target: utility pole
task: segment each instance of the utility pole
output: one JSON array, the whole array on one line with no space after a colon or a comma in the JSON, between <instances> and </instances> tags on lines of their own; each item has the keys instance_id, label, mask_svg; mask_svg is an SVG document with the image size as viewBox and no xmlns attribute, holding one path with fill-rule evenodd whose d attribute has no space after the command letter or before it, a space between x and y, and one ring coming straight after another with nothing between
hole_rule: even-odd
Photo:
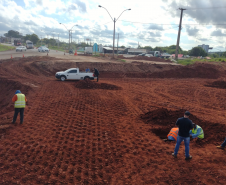
<instances>
[{"instance_id":1,"label":"utility pole","mask_svg":"<svg viewBox=\"0 0 226 185\"><path fill-rule=\"evenodd\" d=\"M114 25L113 38L113 59L114 57L114 51L115 37L115 27L116 19L114 17L113 23L114 21Z\"/></svg>"},{"instance_id":2,"label":"utility pole","mask_svg":"<svg viewBox=\"0 0 226 185\"><path fill-rule=\"evenodd\" d=\"M183 11L187 9L179 8L179 10L181 10L180 22L179 26L178 35L176 49L175 58L177 61L178 57L179 48L180 36L181 31L182 19Z\"/></svg>"},{"instance_id":3,"label":"utility pole","mask_svg":"<svg viewBox=\"0 0 226 185\"><path fill-rule=\"evenodd\" d=\"M70 29L69 32L69 46L68 50L70 50Z\"/></svg>"},{"instance_id":4,"label":"utility pole","mask_svg":"<svg viewBox=\"0 0 226 185\"><path fill-rule=\"evenodd\" d=\"M59 32L58 34L58 50L59 48Z\"/></svg>"},{"instance_id":5,"label":"utility pole","mask_svg":"<svg viewBox=\"0 0 226 185\"><path fill-rule=\"evenodd\" d=\"M139 41L138 43L138 50L139 48Z\"/></svg>"},{"instance_id":6,"label":"utility pole","mask_svg":"<svg viewBox=\"0 0 226 185\"><path fill-rule=\"evenodd\" d=\"M119 38L119 34L118 32L118 36L117 45L117 56L118 54L118 48Z\"/></svg>"}]
</instances>

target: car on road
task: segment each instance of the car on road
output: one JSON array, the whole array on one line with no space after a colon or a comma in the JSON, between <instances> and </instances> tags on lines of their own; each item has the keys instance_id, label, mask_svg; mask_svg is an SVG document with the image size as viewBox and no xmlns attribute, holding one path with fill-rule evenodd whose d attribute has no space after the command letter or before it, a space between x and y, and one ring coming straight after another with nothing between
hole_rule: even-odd
<instances>
[{"instance_id":1,"label":"car on road","mask_svg":"<svg viewBox=\"0 0 226 185\"><path fill-rule=\"evenodd\" d=\"M27 48L24 46L20 46L16 48L16 52L18 51L22 51L20 52L25 51L26 51Z\"/></svg>"},{"instance_id":2,"label":"car on road","mask_svg":"<svg viewBox=\"0 0 226 185\"><path fill-rule=\"evenodd\" d=\"M38 52L49 52L49 49L46 47L42 46L38 48Z\"/></svg>"},{"instance_id":3,"label":"car on road","mask_svg":"<svg viewBox=\"0 0 226 185\"><path fill-rule=\"evenodd\" d=\"M98 77L94 77L94 73L88 72L81 72L80 73L79 68L70 68L65 71L61 71L56 73L55 76L56 78L62 80L60 81L71 80L84 80L88 79L93 80L97 78Z\"/></svg>"}]
</instances>

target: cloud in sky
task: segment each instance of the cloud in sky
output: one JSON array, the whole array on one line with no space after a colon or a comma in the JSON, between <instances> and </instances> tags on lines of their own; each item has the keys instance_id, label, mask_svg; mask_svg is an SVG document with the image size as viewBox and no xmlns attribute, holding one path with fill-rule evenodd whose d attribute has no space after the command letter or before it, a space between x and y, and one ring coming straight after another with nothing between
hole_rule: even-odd
<instances>
[{"instance_id":1,"label":"cloud in sky","mask_svg":"<svg viewBox=\"0 0 226 185\"><path fill-rule=\"evenodd\" d=\"M16 30L24 34L36 33L40 37L46 37L52 35L59 36L61 40L67 41L68 37L68 30L76 24L80 25L73 28L73 38L83 40L90 37L92 41L105 44L112 45L113 31L113 22L105 9L97 7L99 4L107 9L113 18L117 18L123 10L131 8L131 11L124 12L116 23L116 39L119 32L120 45L131 46L136 47L138 42L144 46L148 45L153 47L158 46L175 45L177 38L178 26L180 15L179 7L186 8L184 12L182 26L181 38L180 42L183 49L187 50L197 45L202 44L217 45L225 43L226 30L225 10L226 12L226 0L220 0L216 1L208 0L170 0L148 1L144 0L136 1L127 1L117 0L113 2L104 0L99 0L98 3L93 0L25 0L21 1L13 0L1 0L0 9L0 35L2 35L11 29ZM199 25L201 24L209 24L213 26ZM58 23L62 22L66 28ZM214 24L225 24L225 25L212 25ZM153 23L151 24L141 24L143 23ZM211 9L210 7L216 7Z\"/></svg>"}]
</instances>

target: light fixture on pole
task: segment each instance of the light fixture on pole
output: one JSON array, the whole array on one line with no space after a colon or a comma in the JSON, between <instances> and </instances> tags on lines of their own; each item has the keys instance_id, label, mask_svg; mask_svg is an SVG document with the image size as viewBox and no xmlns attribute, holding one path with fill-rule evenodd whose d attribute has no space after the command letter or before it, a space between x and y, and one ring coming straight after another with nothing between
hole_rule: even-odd
<instances>
[{"instance_id":1,"label":"light fixture on pole","mask_svg":"<svg viewBox=\"0 0 226 185\"><path fill-rule=\"evenodd\" d=\"M115 24L116 22L122 14L124 12L128 10L132 10L131 9L127 9L122 12L116 20L114 17L114 20L106 8L100 5L97 7L104 8L106 10L114 23L114 27L113 36L113 59L114 57L114 51L115 37Z\"/></svg>"},{"instance_id":2,"label":"light fixture on pole","mask_svg":"<svg viewBox=\"0 0 226 185\"><path fill-rule=\"evenodd\" d=\"M75 26L79 26L77 24L73 26L72 27L70 30L68 29L67 28L63 23L58 23L64 25L64 27L68 30L69 34L69 51L70 49L70 43L71 33L69 32L71 32L73 27Z\"/></svg>"}]
</instances>

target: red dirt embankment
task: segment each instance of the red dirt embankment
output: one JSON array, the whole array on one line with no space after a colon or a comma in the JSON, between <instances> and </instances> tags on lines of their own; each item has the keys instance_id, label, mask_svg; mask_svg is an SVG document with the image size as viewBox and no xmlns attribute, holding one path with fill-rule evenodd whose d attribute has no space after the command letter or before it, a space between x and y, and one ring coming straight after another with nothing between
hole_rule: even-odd
<instances>
[{"instance_id":1,"label":"red dirt embankment","mask_svg":"<svg viewBox=\"0 0 226 185\"><path fill-rule=\"evenodd\" d=\"M223 142L225 132L226 90L204 86L212 79L224 76L225 66L198 64L190 66L179 66L142 64L82 63L64 61L62 62L50 57L30 57L28 58L0 61L1 96L0 131L0 184L119 184L220 184L224 185L226 180L225 151L217 150L215 146ZM205 135L205 139L200 141L191 141L190 153L194 158L190 161L184 161L184 145L181 146L176 160L171 155L176 143L166 143L161 139L166 137L170 129L174 126L177 119L182 116L185 110L192 112L191 120L203 128ZM82 70L95 67L101 72L99 82L91 81L69 81L63 82L56 80L54 74L71 67L78 67ZM25 109L24 124L20 126L18 118L16 124L12 126L13 108L10 101L18 88L27 96L29 104ZM183 70L179 74L175 75L178 70ZM216 74L211 73L212 68ZM154 78L150 78L153 73Z\"/></svg>"}]
</instances>

